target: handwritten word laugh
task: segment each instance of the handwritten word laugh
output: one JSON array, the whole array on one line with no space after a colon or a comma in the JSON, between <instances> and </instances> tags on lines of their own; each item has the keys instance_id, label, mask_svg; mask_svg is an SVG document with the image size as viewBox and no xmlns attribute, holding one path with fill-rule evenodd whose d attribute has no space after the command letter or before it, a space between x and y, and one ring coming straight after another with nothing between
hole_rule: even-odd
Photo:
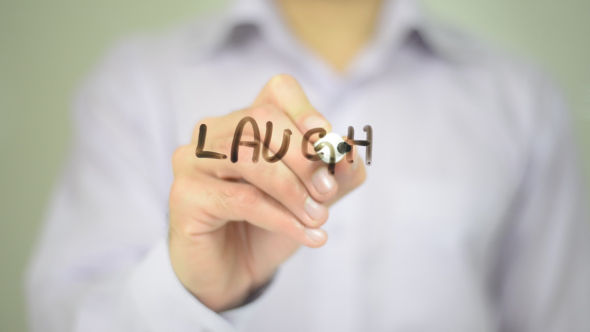
<instances>
[{"instance_id":1,"label":"handwritten word laugh","mask_svg":"<svg viewBox=\"0 0 590 332\"><path fill-rule=\"evenodd\" d=\"M231 149L231 163L238 163L238 155L240 146L253 148L252 163L258 163L260 153L264 160L269 163L274 163L280 161L286 154L289 148L292 131L286 128L283 133L283 140L280 148L272 157L269 152L273 129L273 125L271 121L266 122L266 132L264 140L261 147L260 131L257 122L251 117L245 117L237 125L233 138ZM317 134L320 139L324 137L327 133L325 129L321 128L314 128L306 132L303 137L301 144L301 150L304 157L313 162L321 160L317 152L326 147L330 148L331 154L328 170L332 174L334 174L335 166L335 148L330 142L322 142L314 147L316 154L309 153L308 148L309 143L312 136ZM367 125L363 129L366 133L366 140L354 140L354 128L349 125L347 138L344 141L350 146L346 151L346 158L348 163L353 163L353 158L351 146L362 146L366 148L365 161L367 165L371 165L372 149L372 130L371 126ZM198 144L196 150L196 158L225 159L228 157L224 154L210 151L203 151L206 139L207 127L205 124L201 124L199 128ZM253 141L243 141L242 136L244 128L248 123L252 126L254 139Z\"/></svg>"}]
</instances>

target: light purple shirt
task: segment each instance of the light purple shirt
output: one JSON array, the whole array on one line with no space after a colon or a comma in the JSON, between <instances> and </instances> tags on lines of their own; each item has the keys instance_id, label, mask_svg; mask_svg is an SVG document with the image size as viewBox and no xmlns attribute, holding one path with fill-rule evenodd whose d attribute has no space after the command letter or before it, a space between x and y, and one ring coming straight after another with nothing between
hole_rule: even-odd
<instances>
[{"instance_id":1,"label":"light purple shirt","mask_svg":"<svg viewBox=\"0 0 590 332\"><path fill-rule=\"evenodd\" d=\"M550 82L533 67L498 53L458 31L427 18L412 0L386 1L374 40L364 49L344 75L339 75L290 35L273 5L263 0L240 0L219 14L156 36L136 37L121 42L104 60L78 93L73 114L75 133L70 155L53 197L44 230L29 271L27 285L32 331L341 331L590 331L590 257L586 202L566 107ZM326 226L329 242L320 249L302 248L279 269L272 284L257 301L220 315L205 307L180 284L171 267L167 244L168 193L172 182L171 155L178 146L189 143L196 123L204 117L219 116L249 106L263 86L274 74L289 73L301 83L313 105L327 117L335 132L345 135L348 126L354 126L358 139L364 139L363 125L373 126L373 157L366 183L333 206Z\"/></svg>"}]
</instances>

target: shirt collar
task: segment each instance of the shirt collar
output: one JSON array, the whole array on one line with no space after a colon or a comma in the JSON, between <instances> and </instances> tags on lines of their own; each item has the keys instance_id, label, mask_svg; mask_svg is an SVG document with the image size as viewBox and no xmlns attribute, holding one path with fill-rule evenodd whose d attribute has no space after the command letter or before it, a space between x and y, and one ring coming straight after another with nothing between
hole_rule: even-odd
<instances>
[{"instance_id":1,"label":"shirt collar","mask_svg":"<svg viewBox=\"0 0 590 332\"><path fill-rule=\"evenodd\" d=\"M444 27L428 16L415 0L385 0L383 4L375 35L368 48L375 48L373 54L384 54L383 50L399 47L413 34L417 34L428 49L442 58L455 62L467 61L473 57L472 50L465 49L465 44L457 36L448 33ZM211 16L205 24L200 24L198 40L194 48L199 55L209 55L231 44L240 28L246 26L251 26L278 49L288 50L294 46L288 41L293 38L281 18L272 0L233 0L227 9L217 15Z\"/></svg>"}]
</instances>

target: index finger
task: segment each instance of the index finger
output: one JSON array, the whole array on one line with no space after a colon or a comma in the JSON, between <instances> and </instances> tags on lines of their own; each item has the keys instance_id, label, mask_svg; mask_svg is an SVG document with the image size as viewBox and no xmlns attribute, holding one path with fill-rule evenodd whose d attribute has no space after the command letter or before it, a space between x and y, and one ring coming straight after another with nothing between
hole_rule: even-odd
<instances>
[{"instance_id":1,"label":"index finger","mask_svg":"<svg viewBox=\"0 0 590 332\"><path fill-rule=\"evenodd\" d=\"M292 76L286 74L283 74L272 77L257 97L252 106L260 106L268 104L272 104L285 112L304 135L309 130L315 128L322 128L331 133L331 125L311 104L301 86Z\"/></svg>"}]
</instances>

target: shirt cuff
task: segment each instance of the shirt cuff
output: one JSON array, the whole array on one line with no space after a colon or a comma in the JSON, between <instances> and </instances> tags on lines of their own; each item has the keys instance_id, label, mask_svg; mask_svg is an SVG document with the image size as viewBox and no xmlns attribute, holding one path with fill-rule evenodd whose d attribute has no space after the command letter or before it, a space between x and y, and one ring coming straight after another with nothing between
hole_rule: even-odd
<instances>
[{"instance_id":1,"label":"shirt cuff","mask_svg":"<svg viewBox=\"0 0 590 332\"><path fill-rule=\"evenodd\" d=\"M131 330L145 330L162 332L177 331L213 331L217 332L236 331L232 323L238 324L246 313L251 311L251 304L225 313L231 323L219 314L205 306L184 287L175 274L171 264L167 242L164 238L153 248L139 265L132 273L124 290L121 303L122 309L119 311L124 321L122 325Z\"/></svg>"},{"instance_id":2,"label":"shirt cuff","mask_svg":"<svg viewBox=\"0 0 590 332\"><path fill-rule=\"evenodd\" d=\"M239 329L243 328L247 321L247 318L252 316L251 314L257 306L258 301L256 301L259 297L263 295L272 283L274 279L274 274L269 281L265 284L249 295L245 302L242 306L226 311L220 313L220 315L230 322L231 322L233 326Z\"/></svg>"}]
</instances>

